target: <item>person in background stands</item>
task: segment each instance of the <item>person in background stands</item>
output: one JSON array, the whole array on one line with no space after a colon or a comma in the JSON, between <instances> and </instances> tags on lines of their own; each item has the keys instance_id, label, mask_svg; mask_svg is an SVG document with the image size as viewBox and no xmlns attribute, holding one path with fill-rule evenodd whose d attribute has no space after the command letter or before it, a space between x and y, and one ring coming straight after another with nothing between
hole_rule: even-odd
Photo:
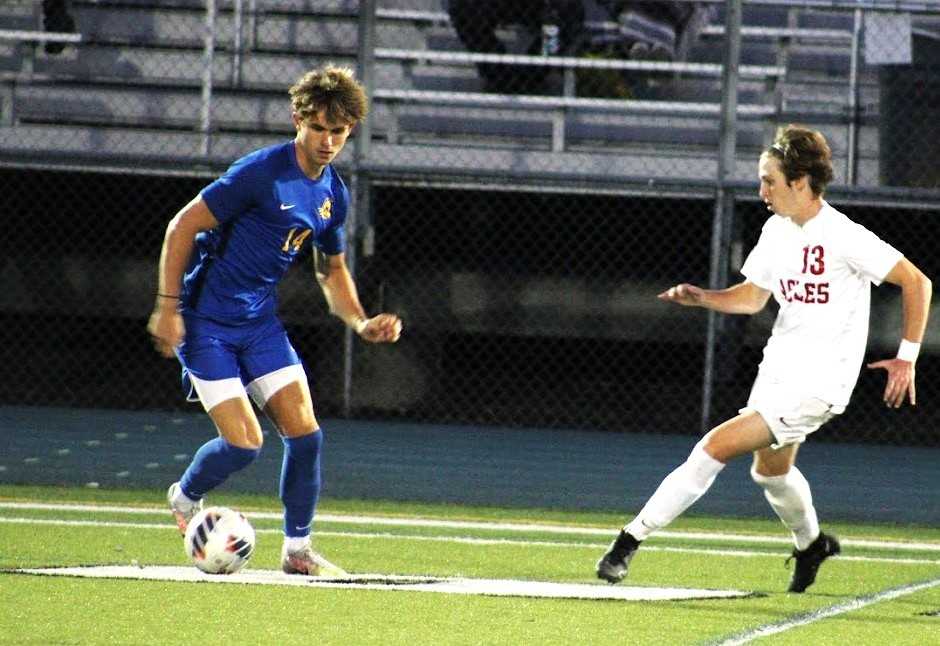
<instances>
[{"instance_id":1,"label":"person in background stands","mask_svg":"<svg viewBox=\"0 0 940 646\"><path fill-rule=\"evenodd\" d=\"M619 24L621 46L628 58L634 60L667 61L684 61L688 59L689 51L709 17L709 10L704 6L694 3L661 0L657 1L601 0Z\"/></svg>"},{"instance_id":2,"label":"person in background stands","mask_svg":"<svg viewBox=\"0 0 940 646\"><path fill-rule=\"evenodd\" d=\"M585 0L521 0L517 2L498 2L494 0L451 0L448 7L451 23L467 50L475 53L506 54L510 49L497 33L499 28L514 27L524 42L512 51L530 56L541 55L573 56L600 59L629 59L659 61L685 60L691 47L708 18L709 11L698 4L667 1ZM546 66L492 63L478 63L477 68L486 92L513 94L543 94L551 91L548 81L554 69ZM578 96L606 96L612 98L629 98L632 75L614 70L577 68Z\"/></svg>"},{"instance_id":3,"label":"person in background stands","mask_svg":"<svg viewBox=\"0 0 940 646\"><path fill-rule=\"evenodd\" d=\"M68 10L67 0L42 0L43 31L57 33L74 33L76 29L76 22ZM60 42L47 41L44 46L45 52L52 55L61 53L65 47L66 43Z\"/></svg>"},{"instance_id":4,"label":"person in background stands","mask_svg":"<svg viewBox=\"0 0 940 646\"><path fill-rule=\"evenodd\" d=\"M551 55L573 55L577 50L584 14L581 0L517 0L510 2L499 0L450 0L448 10L453 27L469 52L506 55L507 46L497 35L497 28L509 25L519 26L526 41L520 53L539 56L547 46L549 50L544 53ZM549 68L540 66L479 63L477 67L487 92L515 94L533 93L537 94L545 91ZM557 42L543 42L543 26L556 29Z\"/></svg>"}]
</instances>

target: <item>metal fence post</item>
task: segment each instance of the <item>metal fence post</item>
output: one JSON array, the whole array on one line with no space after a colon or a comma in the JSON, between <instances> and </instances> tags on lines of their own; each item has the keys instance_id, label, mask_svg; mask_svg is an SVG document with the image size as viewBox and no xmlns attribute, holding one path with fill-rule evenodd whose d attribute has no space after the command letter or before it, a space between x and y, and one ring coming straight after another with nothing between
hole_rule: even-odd
<instances>
[{"instance_id":1,"label":"metal fence post","mask_svg":"<svg viewBox=\"0 0 940 646\"><path fill-rule=\"evenodd\" d=\"M848 107L848 124L846 162L846 184L853 187L856 183L858 148L859 106L859 61L863 14L861 9L855 9L854 14L850 60Z\"/></svg>"},{"instance_id":2,"label":"metal fence post","mask_svg":"<svg viewBox=\"0 0 940 646\"><path fill-rule=\"evenodd\" d=\"M360 232L371 225L368 215L371 207L370 200L369 179L362 169L368 155L369 143L371 136L371 115L357 125L358 132L354 142L354 151L350 184L351 204L346 226L348 238L352 243L347 248L346 259L349 270L355 281L357 277L358 246L361 238ZM370 97L374 86L375 12L375 0L361 0L358 27L359 57L358 76ZM343 369L342 408L344 417L350 417L352 404L353 366L354 336L351 329L345 329L343 344Z\"/></svg>"},{"instance_id":3,"label":"metal fence post","mask_svg":"<svg viewBox=\"0 0 940 646\"><path fill-rule=\"evenodd\" d=\"M719 129L720 136L716 183L716 195L710 253L709 289L720 289L727 285L731 232L734 214L734 193L728 182L733 177L736 155L738 68L740 58L742 10L741 0L726 0L726 40L722 76L722 108ZM703 433L710 428L711 408L715 383L716 346L724 326L724 315L709 310L704 365L701 424Z\"/></svg>"},{"instance_id":4,"label":"metal fence post","mask_svg":"<svg viewBox=\"0 0 940 646\"><path fill-rule=\"evenodd\" d=\"M205 158L211 153L212 105L212 94L215 29L216 5L215 0L206 0L206 8L203 63L200 130L202 137L201 153Z\"/></svg>"},{"instance_id":5,"label":"metal fence post","mask_svg":"<svg viewBox=\"0 0 940 646\"><path fill-rule=\"evenodd\" d=\"M233 32L232 55L232 67L230 80L233 88L241 86L241 73L243 46L243 0L234 0L233 7Z\"/></svg>"}]
</instances>

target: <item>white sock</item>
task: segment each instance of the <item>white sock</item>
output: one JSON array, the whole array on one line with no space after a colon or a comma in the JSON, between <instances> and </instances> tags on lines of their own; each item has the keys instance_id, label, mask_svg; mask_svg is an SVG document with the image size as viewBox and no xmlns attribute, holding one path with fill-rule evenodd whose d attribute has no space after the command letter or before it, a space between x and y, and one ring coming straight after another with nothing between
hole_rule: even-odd
<instances>
[{"instance_id":1,"label":"white sock","mask_svg":"<svg viewBox=\"0 0 940 646\"><path fill-rule=\"evenodd\" d=\"M308 536L298 537L284 537L284 548L289 552L295 552L303 549L310 545L311 541L309 534Z\"/></svg>"},{"instance_id":2,"label":"white sock","mask_svg":"<svg viewBox=\"0 0 940 646\"><path fill-rule=\"evenodd\" d=\"M181 488L177 487L176 492L171 502L173 507L184 512L188 512L199 502L190 498L183 492Z\"/></svg>"},{"instance_id":3,"label":"white sock","mask_svg":"<svg viewBox=\"0 0 940 646\"><path fill-rule=\"evenodd\" d=\"M763 476L752 469L751 474L754 481L762 487L766 498L785 526L791 531L797 550L805 550L818 536L820 531L817 514L812 501L812 496L809 484L801 472L793 465L787 474L779 476Z\"/></svg>"},{"instance_id":4,"label":"white sock","mask_svg":"<svg viewBox=\"0 0 940 646\"><path fill-rule=\"evenodd\" d=\"M634 519L623 528L639 541L645 540L652 532L668 525L704 494L712 484L718 473L724 468L725 464L709 456L699 442L693 449L687 460L667 476Z\"/></svg>"}]
</instances>

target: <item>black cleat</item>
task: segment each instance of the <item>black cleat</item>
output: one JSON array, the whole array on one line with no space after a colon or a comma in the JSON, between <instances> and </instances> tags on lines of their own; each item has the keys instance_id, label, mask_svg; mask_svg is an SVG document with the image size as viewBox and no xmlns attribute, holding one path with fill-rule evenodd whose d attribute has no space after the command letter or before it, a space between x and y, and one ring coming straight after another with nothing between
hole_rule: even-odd
<instances>
[{"instance_id":1,"label":"black cleat","mask_svg":"<svg viewBox=\"0 0 940 646\"><path fill-rule=\"evenodd\" d=\"M797 562L787 592L801 593L814 583L819 568L823 561L829 557L840 553L841 547L836 537L821 532L817 538L804 550L793 550L791 557L787 559L786 563L795 558Z\"/></svg>"},{"instance_id":2,"label":"black cleat","mask_svg":"<svg viewBox=\"0 0 940 646\"><path fill-rule=\"evenodd\" d=\"M606 552L596 564L596 576L613 584L620 582L625 576L630 562L640 544L633 536L621 530L618 536L612 543Z\"/></svg>"}]
</instances>

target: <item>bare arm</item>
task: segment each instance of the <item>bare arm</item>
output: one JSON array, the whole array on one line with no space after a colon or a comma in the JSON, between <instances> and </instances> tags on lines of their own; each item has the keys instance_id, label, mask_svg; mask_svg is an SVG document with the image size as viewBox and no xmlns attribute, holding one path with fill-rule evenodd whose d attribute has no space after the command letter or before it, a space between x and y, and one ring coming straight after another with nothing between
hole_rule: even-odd
<instances>
[{"instance_id":1,"label":"bare arm","mask_svg":"<svg viewBox=\"0 0 940 646\"><path fill-rule=\"evenodd\" d=\"M219 223L199 195L178 212L168 224L161 252L158 271L158 284L156 302L147 327L154 340L154 345L161 354L167 357L173 357L174 348L182 341L185 332L181 317L177 309L179 302L178 298L182 287L182 277L193 253L195 236L201 231L215 228Z\"/></svg>"},{"instance_id":2,"label":"bare arm","mask_svg":"<svg viewBox=\"0 0 940 646\"><path fill-rule=\"evenodd\" d=\"M400 319L395 314L383 313L371 318L367 316L359 300L357 290L345 262L345 254L331 255L323 254L315 248L314 255L316 276L332 313L355 331L365 340L371 342L396 342L400 335L402 327Z\"/></svg>"},{"instance_id":3,"label":"bare arm","mask_svg":"<svg viewBox=\"0 0 940 646\"><path fill-rule=\"evenodd\" d=\"M932 295L932 282L915 265L905 258L901 258L884 279L885 281L901 287L902 293L903 323L903 338L915 343L921 343L925 332Z\"/></svg>"},{"instance_id":4,"label":"bare arm","mask_svg":"<svg viewBox=\"0 0 940 646\"><path fill-rule=\"evenodd\" d=\"M772 293L748 281L745 281L721 290L709 290L685 283L677 285L659 294L658 298L687 306L695 306L731 314L755 314L765 307Z\"/></svg>"},{"instance_id":5,"label":"bare arm","mask_svg":"<svg viewBox=\"0 0 940 646\"><path fill-rule=\"evenodd\" d=\"M902 257L885 278L885 281L900 286L902 293L902 304L903 318L902 343L912 350L905 351L906 356L883 360L868 364L868 368L883 368L888 372L888 378L883 398L887 405L896 408L903 404L905 397L909 397L911 405L916 405L915 372L916 353L923 338L927 322L932 294L932 282L914 264ZM913 356L906 353L913 350Z\"/></svg>"}]
</instances>

